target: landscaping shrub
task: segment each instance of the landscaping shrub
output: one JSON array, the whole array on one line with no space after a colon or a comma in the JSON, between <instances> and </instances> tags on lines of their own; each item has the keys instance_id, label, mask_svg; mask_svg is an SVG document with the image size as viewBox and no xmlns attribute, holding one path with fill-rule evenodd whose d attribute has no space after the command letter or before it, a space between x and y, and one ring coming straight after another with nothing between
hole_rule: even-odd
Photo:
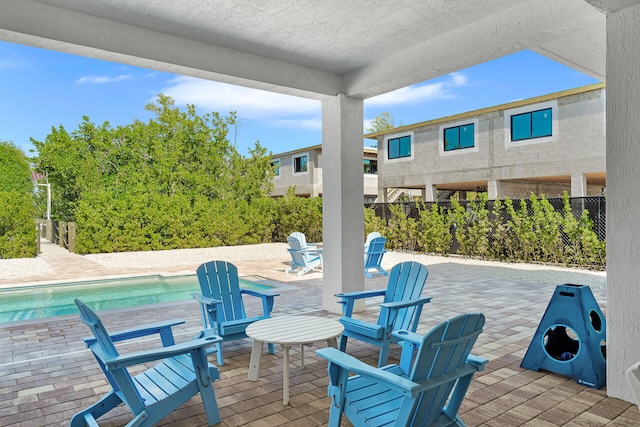
<instances>
[{"instance_id":1,"label":"landscaping shrub","mask_svg":"<svg viewBox=\"0 0 640 427\"><path fill-rule=\"evenodd\" d=\"M530 196L531 209L532 229L535 234L537 243L537 248L534 252L534 260L544 262L553 263L557 263L561 262L563 255L563 245L561 233L562 217L561 213L556 211L543 194L539 198L534 195Z\"/></svg>"},{"instance_id":2,"label":"landscaping shrub","mask_svg":"<svg viewBox=\"0 0 640 427\"><path fill-rule=\"evenodd\" d=\"M451 226L451 222L443 207L438 205L437 203L433 203L430 209L426 209L423 203L419 212L419 217L417 237L418 244L424 252L444 255L448 255L450 252L452 237L450 230Z\"/></svg>"},{"instance_id":3,"label":"landscaping shrub","mask_svg":"<svg viewBox=\"0 0 640 427\"><path fill-rule=\"evenodd\" d=\"M378 216L373 208L364 208L364 228L365 226L364 235L366 236L372 232L378 232L385 236L386 236L386 221L382 218Z\"/></svg>"},{"instance_id":4,"label":"landscaping shrub","mask_svg":"<svg viewBox=\"0 0 640 427\"><path fill-rule=\"evenodd\" d=\"M0 229L0 259L5 258L20 258L35 257L37 248L36 245L36 230L34 220L34 213L35 211L32 198L30 194L17 191L0 191Z\"/></svg>"},{"instance_id":5,"label":"landscaping shrub","mask_svg":"<svg viewBox=\"0 0 640 427\"><path fill-rule=\"evenodd\" d=\"M567 193L564 193L563 200L562 227L568 239L569 244L564 246L566 254L565 261L570 264L585 267L604 267L606 264L606 242L600 241L593 229L593 224L589 217L589 211L583 210L579 219L575 217L571 208L570 201Z\"/></svg>"},{"instance_id":6,"label":"landscaping shrub","mask_svg":"<svg viewBox=\"0 0 640 427\"><path fill-rule=\"evenodd\" d=\"M465 255L486 258L489 253L489 235L490 225L488 219L488 212L486 208L487 198L485 193L480 193L477 200L467 202L466 206L461 205L456 199L451 199L452 210L450 211L451 221L454 225L455 232L455 236L459 244L458 253Z\"/></svg>"},{"instance_id":7,"label":"landscaping shrub","mask_svg":"<svg viewBox=\"0 0 640 427\"><path fill-rule=\"evenodd\" d=\"M284 196L276 200L275 233L275 240L281 242L286 242L287 236L295 231L304 232L307 242L322 242L322 198L318 197L304 198L295 196L295 188L291 187Z\"/></svg>"},{"instance_id":8,"label":"landscaping shrub","mask_svg":"<svg viewBox=\"0 0 640 427\"><path fill-rule=\"evenodd\" d=\"M417 221L413 218L409 217L404 210L404 206L399 204L389 206L392 216L389 220L388 226L385 231L387 240L387 247L391 249L413 251L417 250L418 230Z\"/></svg>"},{"instance_id":9,"label":"landscaping shrub","mask_svg":"<svg viewBox=\"0 0 640 427\"><path fill-rule=\"evenodd\" d=\"M489 256L494 259L498 259L502 260L507 259L514 259L515 236L511 232L511 228L507 222L503 219L505 215L505 205L499 200L494 200L493 207L490 217L490 221L491 227L489 232L489 236L491 243L489 246Z\"/></svg>"},{"instance_id":10,"label":"landscaping shrub","mask_svg":"<svg viewBox=\"0 0 640 427\"><path fill-rule=\"evenodd\" d=\"M0 258L35 257L37 248L36 243L36 232L34 220L35 208L33 197L34 187L31 176L31 169L26 155L12 143L0 141Z\"/></svg>"},{"instance_id":11,"label":"landscaping shrub","mask_svg":"<svg viewBox=\"0 0 640 427\"><path fill-rule=\"evenodd\" d=\"M365 232L378 231L387 238L387 248L397 250L418 251L447 255L455 247L458 254L475 258L550 263L596 268L603 268L606 264L606 243L599 240L588 212L584 209L577 219L573 213L568 195L564 194L562 211L556 210L544 195L538 196L532 194L528 199L515 202L508 198L493 201L492 211L487 208L489 202L486 193L478 193L475 199L462 202L452 199L448 209L434 202L428 209L423 202L417 204L417 220L406 214L410 205L400 203L389 205L391 215L387 221L377 216L373 208L365 208Z\"/></svg>"}]
</instances>

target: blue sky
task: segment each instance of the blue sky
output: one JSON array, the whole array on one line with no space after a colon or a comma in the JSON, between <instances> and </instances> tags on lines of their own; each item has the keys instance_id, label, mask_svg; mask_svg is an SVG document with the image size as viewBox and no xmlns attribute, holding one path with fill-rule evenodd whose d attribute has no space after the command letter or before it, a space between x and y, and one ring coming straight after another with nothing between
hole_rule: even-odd
<instances>
[{"instance_id":1,"label":"blue sky","mask_svg":"<svg viewBox=\"0 0 640 427\"><path fill-rule=\"evenodd\" d=\"M161 93L173 97L179 107L194 103L200 113L216 111L224 115L236 110L241 121L236 137L231 131L230 136L243 154L258 141L274 154L321 143L321 111L320 102L203 80L0 41L0 140L12 142L27 153L31 148L30 137L43 142L52 127L63 125L68 132L76 130L84 115L97 125L107 121L114 127L131 123L135 118L146 122L151 116L143 107ZM532 52L524 51L370 99L365 101L365 129L374 117L382 112L389 112L397 125L405 125L590 84L597 80ZM367 139L365 146L375 142Z\"/></svg>"}]
</instances>

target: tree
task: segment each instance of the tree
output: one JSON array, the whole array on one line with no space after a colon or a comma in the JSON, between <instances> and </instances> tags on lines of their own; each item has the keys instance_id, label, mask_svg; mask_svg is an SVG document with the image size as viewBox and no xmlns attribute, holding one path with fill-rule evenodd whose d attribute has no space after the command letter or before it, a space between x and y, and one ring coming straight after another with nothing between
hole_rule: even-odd
<instances>
[{"instance_id":1,"label":"tree","mask_svg":"<svg viewBox=\"0 0 640 427\"><path fill-rule=\"evenodd\" d=\"M231 188L234 198L243 200L250 202L270 194L273 188L273 184L272 179L275 175L271 162L271 155L258 141L253 148L249 150L249 156L245 157L236 152L231 156L232 176Z\"/></svg>"},{"instance_id":2,"label":"tree","mask_svg":"<svg viewBox=\"0 0 640 427\"><path fill-rule=\"evenodd\" d=\"M266 230L252 229L246 219L257 220L260 212L251 206L268 195L272 187L273 170L269 153L257 141L247 157L241 156L228 139L230 126L237 124L236 112L225 117L216 112L198 114L192 104L180 110L169 96L159 95L156 100L144 107L155 115L147 123L137 120L128 125L112 128L107 121L99 127L85 117L78 129L70 133L63 128L53 129L44 142L34 141L38 154L35 160L40 171L47 172L55 191L54 205L58 218L78 222L77 250L82 253L91 252L199 247L260 241L272 233L272 221L260 221Z\"/></svg>"},{"instance_id":3,"label":"tree","mask_svg":"<svg viewBox=\"0 0 640 427\"><path fill-rule=\"evenodd\" d=\"M33 186L31 174L31 170L28 159L24 153L12 143L4 141L0 141L0 191L16 191L23 194L32 192Z\"/></svg>"},{"instance_id":4,"label":"tree","mask_svg":"<svg viewBox=\"0 0 640 427\"><path fill-rule=\"evenodd\" d=\"M276 200L277 222L274 232L276 236L277 241L286 241L287 236L294 231L298 231L303 232L306 236L308 242L322 241L322 197L315 197L303 198L295 195L295 187L290 187L284 195Z\"/></svg>"},{"instance_id":5,"label":"tree","mask_svg":"<svg viewBox=\"0 0 640 427\"><path fill-rule=\"evenodd\" d=\"M34 217L33 186L29 162L25 154L13 144L0 141L0 258L34 257L36 252L36 232L34 224Z\"/></svg>"},{"instance_id":6,"label":"tree","mask_svg":"<svg viewBox=\"0 0 640 427\"><path fill-rule=\"evenodd\" d=\"M382 112L371 121L371 127L365 130L370 133L380 132L386 130L395 128L395 119L391 116L389 112Z\"/></svg>"},{"instance_id":7,"label":"tree","mask_svg":"<svg viewBox=\"0 0 640 427\"><path fill-rule=\"evenodd\" d=\"M97 183L103 174L95 164L96 156L92 154L100 144L98 141L102 135L111 131L107 122L100 129L89 121L88 117L83 117L83 121L76 132L70 133L62 126L52 127L44 142L30 139L38 152L34 160L38 171L47 173L48 178L52 188L52 216L57 220L73 221L75 208L82 195L95 190L101 186Z\"/></svg>"}]
</instances>

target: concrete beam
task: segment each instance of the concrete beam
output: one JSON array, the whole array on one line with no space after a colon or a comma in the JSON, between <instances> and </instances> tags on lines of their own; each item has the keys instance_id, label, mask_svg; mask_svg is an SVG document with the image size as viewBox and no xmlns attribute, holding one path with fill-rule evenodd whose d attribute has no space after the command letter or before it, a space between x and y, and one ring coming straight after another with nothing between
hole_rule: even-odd
<instances>
[{"instance_id":1,"label":"concrete beam","mask_svg":"<svg viewBox=\"0 0 640 427\"><path fill-rule=\"evenodd\" d=\"M535 48L539 45L566 37L597 25L601 25L605 18L603 14L581 0L568 0L560 2L553 0L539 0L541 1L520 2L503 11L425 42L417 46L355 71L345 76L344 90L347 95L358 98L367 98L456 71L522 50Z\"/></svg>"},{"instance_id":2,"label":"concrete beam","mask_svg":"<svg viewBox=\"0 0 640 427\"><path fill-rule=\"evenodd\" d=\"M196 41L174 36L28 0L0 0L0 40L23 44L147 68L293 95L317 99L324 95L334 96L341 92L342 79L338 75Z\"/></svg>"},{"instance_id":3,"label":"concrete beam","mask_svg":"<svg viewBox=\"0 0 640 427\"><path fill-rule=\"evenodd\" d=\"M606 14L612 13L623 9L630 6L640 3L640 0L586 0L586 2L590 4L595 8L600 11Z\"/></svg>"}]
</instances>

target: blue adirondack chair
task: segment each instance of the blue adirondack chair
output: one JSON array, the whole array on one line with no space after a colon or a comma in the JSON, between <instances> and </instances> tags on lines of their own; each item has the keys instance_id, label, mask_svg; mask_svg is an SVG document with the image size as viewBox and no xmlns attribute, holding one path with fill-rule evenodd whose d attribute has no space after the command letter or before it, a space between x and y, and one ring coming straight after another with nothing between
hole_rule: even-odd
<instances>
[{"instance_id":1,"label":"blue adirondack chair","mask_svg":"<svg viewBox=\"0 0 640 427\"><path fill-rule=\"evenodd\" d=\"M343 305L343 316L339 319L344 328L339 347L342 352L346 351L347 339L350 337L381 347L378 366L386 365L391 342L399 342L391 333L396 330L408 330L414 333L417 328L423 305L431 301L432 297L420 297L428 275L428 269L423 265L416 262L404 262L396 265L392 268L389 278L387 288L382 290L362 291L337 294ZM376 325L353 318L353 309L356 299L384 296Z\"/></svg>"},{"instance_id":2,"label":"blue adirondack chair","mask_svg":"<svg viewBox=\"0 0 640 427\"><path fill-rule=\"evenodd\" d=\"M367 235L364 246L364 251L367 252L369 244L373 239L378 237L382 237L380 233L378 232L372 232Z\"/></svg>"},{"instance_id":3,"label":"blue adirondack chair","mask_svg":"<svg viewBox=\"0 0 640 427\"><path fill-rule=\"evenodd\" d=\"M263 292L240 288L237 268L234 264L223 261L211 261L198 266L197 274L202 294L192 293L193 298L198 301L200 305L203 328L200 338L212 335L220 336L225 341L247 338L246 328L254 322L271 317L275 296L280 294ZM261 298L262 302L262 315L248 317L244 306L243 295ZM223 365L223 341L218 341L216 345L218 365ZM273 344L268 344L269 353L274 354Z\"/></svg>"},{"instance_id":4,"label":"blue adirondack chair","mask_svg":"<svg viewBox=\"0 0 640 427\"><path fill-rule=\"evenodd\" d=\"M297 272L297 275L300 276L314 269L322 267L322 250L320 249L310 247L304 248L296 237L289 236L287 239L290 247L288 250L292 258L292 262L291 267L284 271L287 273Z\"/></svg>"},{"instance_id":5,"label":"blue adirondack chair","mask_svg":"<svg viewBox=\"0 0 640 427\"><path fill-rule=\"evenodd\" d=\"M214 381L219 378L219 369L208 363L205 348L221 338L212 336L175 345L171 327L185 322L180 319L158 323L112 334L108 334L98 316L89 308L79 300L75 299L82 320L92 331L94 338L85 339L86 346L91 349L112 388L99 402L74 415L70 423L70 427L98 426L97 419L122 403L130 409L134 417L126 426L152 426L200 392L209 425L220 423L221 419L213 385ZM141 351L130 354L120 355L115 347L114 342L146 336L159 333L163 347L157 350ZM152 368L132 377L128 373L129 366L145 364L157 360L163 360Z\"/></svg>"},{"instance_id":6,"label":"blue adirondack chair","mask_svg":"<svg viewBox=\"0 0 640 427\"><path fill-rule=\"evenodd\" d=\"M367 278L371 278L380 275L388 276L388 272L382 268L381 264L383 256L387 252L384 248L386 241L386 237L376 237L371 240L365 252L364 269L364 273ZM375 269L373 273L368 270Z\"/></svg>"},{"instance_id":7,"label":"blue adirondack chair","mask_svg":"<svg viewBox=\"0 0 640 427\"><path fill-rule=\"evenodd\" d=\"M487 360L469 354L484 324L484 317L480 312L458 316L442 323L423 336L407 331L393 332L404 343L400 364L389 365L382 368L375 368L333 348L324 348L316 351L318 355L328 360L329 381L328 392L331 401L329 427L339 427L344 414L355 427L374 426L439 426L464 426L465 424L457 414L475 372L483 370ZM357 375L349 377L350 372Z\"/></svg>"},{"instance_id":8,"label":"blue adirondack chair","mask_svg":"<svg viewBox=\"0 0 640 427\"><path fill-rule=\"evenodd\" d=\"M311 244L307 243L305 234L301 232L292 232L289 236L297 239L303 249L311 249L316 248L316 245Z\"/></svg>"}]
</instances>

